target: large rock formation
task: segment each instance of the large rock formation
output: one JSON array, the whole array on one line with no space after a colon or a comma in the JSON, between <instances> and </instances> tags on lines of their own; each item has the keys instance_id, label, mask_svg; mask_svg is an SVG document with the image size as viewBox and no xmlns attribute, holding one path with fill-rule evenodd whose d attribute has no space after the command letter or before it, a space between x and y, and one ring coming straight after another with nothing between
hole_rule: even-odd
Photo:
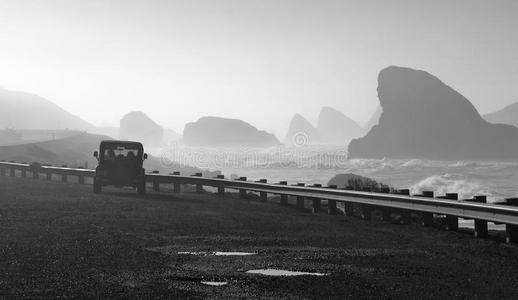
<instances>
[{"instance_id":1,"label":"large rock formation","mask_svg":"<svg viewBox=\"0 0 518 300\"><path fill-rule=\"evenodd\" d=\"M276 146L280 144L277 138L273 135L264 131L260 131L251 125L243 121L235 119L229 119L217 117L203 117L197 121L186 124L183 134L184 144L191 146L210 146L237 147L263 147Z\"/></svg>"},{"instance_id":2,"label":"large rock formation","mask_svg":"<svg viewBox=\"0 0 518 300\"><path fill-rule=\"evenodd\" d=\"M518 127L518 102L511 104L500 110L489 114L484 115L483 118L487 121L491 123L504 124L512 125L516 127Z\"/></svg>"},{"instance_id":3,"label":"large rock formation","mask_svg":"<svg viewBox=\"0 0 518 300\"><path fill-rule=\"evenodd\" d=\"M134 111L127 114L121 119L120 124L120 139L132 140L142 142L146 146L159 146L163 144L163 128L152 120L147 115L140 111Z\"/></svg>"},{"instance_id":4,"label":"large rock formation","mask_svg":"<svg viewBox=\"0 0 518 300\"><path fill-rule=\"evenodd\" d=\"M491 124L484 121L473 105L463 96L427 72L392 66L381 71L378 80L378 95L383 111L378 125L373 127L365 137L351 141L349 148L349 154L351 158L421 158L447 160L454 159L493 160L513 160L518 159L518 128L509 125Z\"/></svg>"},{"instance_id":5,"label":"large rock formation","mask_svg":"<svg viewBox=\"0 0 518 300\"><path fill-rule=\"evenodd\" d=\"M60 129L83 130L91 130L94 126L69 113L57 105L48 100L36 95L23 92L6 90L0 87L0 128L25 129Z\"/></svg>"},{"instance_id":6,"label":"large rock formation","mask_svg":"<svg viewBox=\"0 0 518 300\"><path fill-rule=\"evenodd\" d=\"M295 114L290 123L287 135L286 136L284 142L287 145L299 146L303 146L313 144L319 144L320 140L319 132L309 121L299 114Z\"/></svg>"},{"instance_id":7,"label":"large rock formation","mask_svg":"<svg viewBox=\"0 0 518 300\"><path fill-rule=\"evenodd\" d=\"M329 144L335 144L344 145L353 138L357 138L363 134L363 129L354 121L337 110L329 107L323 107L319 115L318 124L319 135L322 143Z\"/></svg>"}]
</instances>

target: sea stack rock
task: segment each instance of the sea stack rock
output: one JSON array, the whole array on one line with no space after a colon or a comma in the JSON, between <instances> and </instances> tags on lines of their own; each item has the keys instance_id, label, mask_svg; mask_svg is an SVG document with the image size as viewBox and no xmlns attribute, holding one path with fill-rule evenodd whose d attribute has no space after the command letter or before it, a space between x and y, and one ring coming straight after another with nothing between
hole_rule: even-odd
<instances>
[{"instance_id":1,"label":"sea stack rock","mask_svg":"<svg viewBox=\"0 0 518 300\"><path fill-rule=\"evenodd\" d=\"M313 144L319 144L320 140L319 132L309 121L299 114L295 114L290 123L288 132L285 138L285 144L295 146L303 146Z\"/></svg>"},{"instance_id":2,"label":"sea stack rock","mask_svg":"<svg viewBox=\"0 0 518 300\"><path fill-rule=\"evenodd\" d=\"M349 141L354 138L360 137L364 130L353 120L346 116L341 112L330 107L323 107L319 115L318 122L318 130L322 142L326 144L330 144L345 145Z\"/></svg>"},{"instance_id":3,"label":"sea stack rock","mask_svg":"<svg viewBox=\"0 0 518 300\"><path fill-rule=\"evenodd\" d=\"M186 124L183 135L185 145L194 146L221 147L267 147L280 145L280 143L274 135L257 129L253 126L243 121L236 119L229 119L209 116L201 118L197 121Z\"/></svg>"},{"instance_id":4,"label":"sea stack rock","mask_svg":"<svg viewBox=\"0 0 518 300\"><path fill-rule=\"evenodd\" d=\"M121 139L138 141L143 143L146 146L158 146L162 145L163 141L163 128L152 120L144 113L140 111L134 111L127 114L121 119L120 124L120 137Z\"/></svg>"},{"instance_id":5,"label":"sea stack rock","mask_svg":"<svg viewBox=\"0 0 518 300\"><path fill-rule=\"evenodd\" d=\"M511 104L500 110L483 116L485 120L491 123L512 125L516 127L518 127L518 102Z\"/></svg>"},{"instance_id":6,"label":"sea stack rock","mask_svg":"<svg viewBox=\"0 0 518 300\"><path fill-rule=\"evenodd\" d=\"M349 145L349 158L419 158L445 160L455 160L459 159L474 160L518 160L518 128L508 125L486 123L479 114L473 105L463 96L437 78L427 72L413 69L391 66L381 71L378 78L378 95L383 111L377 126L373 127L365 137L351 141Z\"/></svg>"}]
</instances>

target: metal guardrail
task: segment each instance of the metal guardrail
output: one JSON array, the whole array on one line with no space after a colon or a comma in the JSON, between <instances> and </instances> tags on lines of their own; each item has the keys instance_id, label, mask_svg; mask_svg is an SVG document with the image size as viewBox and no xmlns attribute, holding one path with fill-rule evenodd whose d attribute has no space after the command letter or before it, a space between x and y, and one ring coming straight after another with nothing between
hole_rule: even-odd
<instances>
[{"instance_id":1,"label":"metal guardrail","mask_svg":"<svg viewBox=\"0 0 518 300\"><path fill-rule=\"evenodd\" d=\"M247 191L260 193L262 200L266 200L267 194L281 195L281 204L287 204L287 196L297 196L297 207L304 206L304 199L312 200L314 212L321 210L321 200L327 200L327 207L330 214L337 211L336 203L344 203L346 215L353 214L351 204L357 205L366 217L374 209L382 210L384 217L392 211L406 212L408 217L409 212L422 214L424 219L427 214L433 218L433 214L446 215L448 222L453 230L458 229L458 218L475 219L475 236L487 236L487 221L506 224L506 242L518 242L518 206L511 206L516 203L510 202L505 205L433 198L427 198L420 196L346 190L332 188L297 186L289 186L285 182L274 184L264 182L255 182L247 181L244 177L239 180L232 180L221 178L205 178L198 174L192 176L170 175L154 174L146 174L146 182L153 182L153 189L158 192L160 184L175 184L174 190L178 192L182 184L197 185L197 191L201 191L203 186L208 186L218 188L218 194L223 194L225 189L232 189L239 190L242 197L246 195ZM44 166L7 162L0 162L0 176L6 176L9 169L10 175L14 177L14 170L22 171L22 177L26 176L25 172L32 172L35 179L41 173L47 173L47 179L51 179L51 174L61 175L63 181L67 181L67 176L77 176L80 183L84 183L84 177L94 177L95 170L60 167Z\"/></svg>"}]
</instances>

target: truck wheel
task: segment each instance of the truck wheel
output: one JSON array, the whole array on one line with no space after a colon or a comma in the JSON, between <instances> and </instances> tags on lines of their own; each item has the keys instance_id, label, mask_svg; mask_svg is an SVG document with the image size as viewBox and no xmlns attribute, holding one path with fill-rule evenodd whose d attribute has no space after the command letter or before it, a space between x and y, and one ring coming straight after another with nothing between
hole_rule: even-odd
<instances>
[{"instance_id":1,"label":"truck wheel","mask_svg":"<svg viewBox=\"0 0 518 300\"><path fill-rule=\"evenodd\" d=\"M140 183L137 187L137 191L139 195L145 195L146 193L146 182L144 181Z\"/></svg>"},{"instance_id":2,"label":"truck wheel","mask_svg":"<svg viewBox=\"0 0 518 300\"><path fill-rule=\"evenodd\" d=\"M93 191L96 195L97 194L101 193L102 189L102 186L100 182L95 178L94 177L93 186Z\"/></svg>"}]
</instances>

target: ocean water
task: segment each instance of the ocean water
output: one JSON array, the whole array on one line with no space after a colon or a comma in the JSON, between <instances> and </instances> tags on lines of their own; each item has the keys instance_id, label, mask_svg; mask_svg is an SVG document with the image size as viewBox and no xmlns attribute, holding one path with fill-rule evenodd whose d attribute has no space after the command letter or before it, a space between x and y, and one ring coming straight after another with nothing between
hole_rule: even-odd
<instances>
[{"instance_id":1,"label":"ocean water","mask_svg":"<svg viewBox=\"0 0 518 300\"><path fill-rule=\"evenodd\" d=\"M264 149L221 148L196 148L176 146L160 150L159 155L170 160L210 170L219 170L228 178L233 178L245 176L250 180L266 179L270 182L286 181L290 184L301 182L308 184L319 183L325 185L333 176L343 173L353 173L371 178L397 188L410 188L412 193L418 193L424 190L433 190L438 195L449 193L458 193L461 199L471 198L475 195L487 195L490 203L513 197L518 197L518 162L474 161L441 161L417 159L347 159L346 147L327 146L291 148L283 147Z\"/></svg>"}]
</instances>

